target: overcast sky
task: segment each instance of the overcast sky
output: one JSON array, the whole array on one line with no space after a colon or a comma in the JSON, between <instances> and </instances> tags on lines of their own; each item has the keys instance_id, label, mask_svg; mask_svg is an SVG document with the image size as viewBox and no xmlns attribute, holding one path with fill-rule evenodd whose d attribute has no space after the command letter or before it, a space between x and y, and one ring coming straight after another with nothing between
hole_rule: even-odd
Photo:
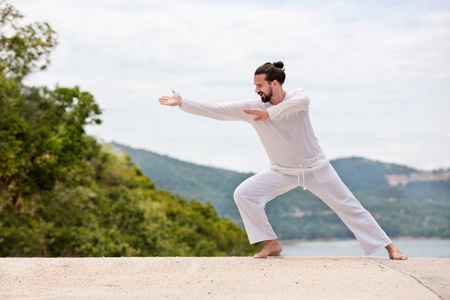
<instances>
[{"instance_id":1,"label":"overcast sky","mask_svg":"<svg viewBox=\"0 0 450 300\"><path fill-rule=\"evenodd\" d=\"M232 1L70 0L14 0L9 2L25 15L25 22L47 21L58 34L59 44L52 55L52 64L48 70L28 77L27 83L32 85L63 86L77 86L92 93L103 110L103 125L87 128L88 133L106 142L114 141L192 162L235 170L256 172L268 168L268 160L253 128L245 122L221 122L187 114L178 109L159 105L158 98L176 89L186 98L219 102L229 102L258 97L254 92L253 73L258 66L268 61L284 60L287 77L284 89L302 87L308 91L311 100L310 114L316 135L329 159L356 156L387 162L402 164L425 170L450 167L450 0L399 1Z\"/></svg>"}]
</instances>

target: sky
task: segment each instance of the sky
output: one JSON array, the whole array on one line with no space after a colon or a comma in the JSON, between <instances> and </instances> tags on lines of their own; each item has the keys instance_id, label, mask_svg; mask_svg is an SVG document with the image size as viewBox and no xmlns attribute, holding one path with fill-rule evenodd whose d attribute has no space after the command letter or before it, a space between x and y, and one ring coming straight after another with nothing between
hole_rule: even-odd
<instances>
[{"instance_id":1,"label":"sky","mask_svg":"<svg viewBox=\"0 0 450 300\"><path fill-rule=\"evenodd\" d=\"M71 87L76 85L92 94L103 110L101 125L87 127L87 133L105 142L113 141L137 148L148 150L189 162L244 172L258 172L268 168L269 161L253 128L245 122L218 121L188 114L177 108L159 105L158 98L177 89L183 98L224 103L260 97L254 93L253 75L256 68L266 62L283 61L286 69L285 90L303 87L310 96L310 115L315 133L328 159L358 156L374 160L405 165L423 170L450 168L450 1L427 0L335 1L229 1L76 0L9 0L25 16L24 23L47 22L58 34L58 45L51 56L52 62L48 70L31 75L26 80L26 84Z\"/></svg>"}]
</instances>

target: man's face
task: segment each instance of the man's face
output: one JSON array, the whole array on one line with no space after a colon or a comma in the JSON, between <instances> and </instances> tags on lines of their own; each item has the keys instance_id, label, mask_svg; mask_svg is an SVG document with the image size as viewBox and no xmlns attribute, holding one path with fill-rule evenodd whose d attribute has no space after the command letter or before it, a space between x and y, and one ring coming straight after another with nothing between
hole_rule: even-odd
<instances>
[{"instance_id":1,"label":"man's face","mask_svg":"<svg viewBox=\"0 0 450 300\"><path fill-rule=\"evenodd\" d=\"M262 101L266 103L266 102L270 102L271 99L273 94L272 93L272 88L271 83L265 80L266 75L265 74L261 74L259 75L255 75L254 78L254 83L256 87L255 89L255 93L256 93L260 96Z\"/></svg>"}]
</instances>

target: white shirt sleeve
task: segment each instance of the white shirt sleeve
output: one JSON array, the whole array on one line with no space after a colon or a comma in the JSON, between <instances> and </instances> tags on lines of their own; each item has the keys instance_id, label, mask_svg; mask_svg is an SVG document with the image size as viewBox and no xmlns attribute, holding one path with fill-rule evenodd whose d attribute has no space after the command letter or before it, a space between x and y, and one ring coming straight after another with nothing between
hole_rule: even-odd
<instances>
[{"instance_id":1,"label":"white shirt sleeve","mask_svg":"<svg viewBox=\"0 0 450 300\"><path fill-rule=\"evenodd\" d=\"M289 93L282 102L276 105L266 108L270 118L272 119L278 116L295 112L300 111L308 111L309 107L310 100L305 90L298 88Z\"/></svg>"},{"instance_id":2,"label":"white shirt sleeve","mask_svg":"<svg viewBox=\"0 0 450 300\"><path fill-rule=\"evenodd\" d=\"M234 121L239 120L247 120L248 116L243 112L243 109L246 108L245 101L230 103L217 103L201 101L197 101L186 99L184 99L180 108L184 111L193 114L220 120Z\"/></svg>"}]
</instances>

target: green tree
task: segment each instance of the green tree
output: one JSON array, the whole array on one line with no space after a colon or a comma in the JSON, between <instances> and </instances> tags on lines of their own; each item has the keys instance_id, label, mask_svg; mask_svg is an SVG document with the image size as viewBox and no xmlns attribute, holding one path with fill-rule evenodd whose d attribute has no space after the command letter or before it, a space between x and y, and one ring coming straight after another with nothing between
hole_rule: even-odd
<instances>
[{"instance_id":1,"label":"green tree","mask_svg":"<svg viewBox=\"0 0 450 300\"><path fill-rule=\"evenodd\" d=\"M44 190L34 191L23 203L19 212L10 202L2 203L0 213L0 256L188 256L203 256L246 255L255 253L257 246L249 245L246 235L238 226L227 219L219 218L213 207L194 201L187 201L166 191L155 190L153 183L132 163L128 155L115 153L99 144L92 137L84 137L87 148L82 161L65 169L64 173L66 180L58 182L52 190Z\"/></svg>"},{"instance_id":2,"label":"green tree","mask_svg":"<svg viewBox=\"0 0 450 300\"><path fill-rule=\"evenodd\" d=\"M56 34L47 23L41 23L37 22L26 25L19 25L20 21L23 17L14 7L8 4L4 0L0 0L0 31L1 35L0 46L0 69L3 82L4 78L21 79L28 74L37 70L42 70L46 68L50 62L49 57L52 50L57 44Z\"/></svg>"},{"instance_id":3,"label":"green tree","mask_svg":"<svg viewBox=\"0 0 450 300\"><path fill-rule=\"evenodd\" d=\"M86 148L83 144L84 125L101 122L97 117L101 112L92 95L87 92L80 91L79 87L69 88L58 88L51 90L44 88L30 88L23 85L22 79L33 71L45 69L49 63L49 55L56 43L55 33L47 23L42 24L36 23L23 26L17 25L22 17L12 6L0 1L1 19L0 27L2 35L0 42L0 155L0 195L9 198L15 207L19 208L22 196L28 194L37 189L52 189L58 179L63 179L61 171L66 167L80 160Z\"/></svg>"}]
</instances>

